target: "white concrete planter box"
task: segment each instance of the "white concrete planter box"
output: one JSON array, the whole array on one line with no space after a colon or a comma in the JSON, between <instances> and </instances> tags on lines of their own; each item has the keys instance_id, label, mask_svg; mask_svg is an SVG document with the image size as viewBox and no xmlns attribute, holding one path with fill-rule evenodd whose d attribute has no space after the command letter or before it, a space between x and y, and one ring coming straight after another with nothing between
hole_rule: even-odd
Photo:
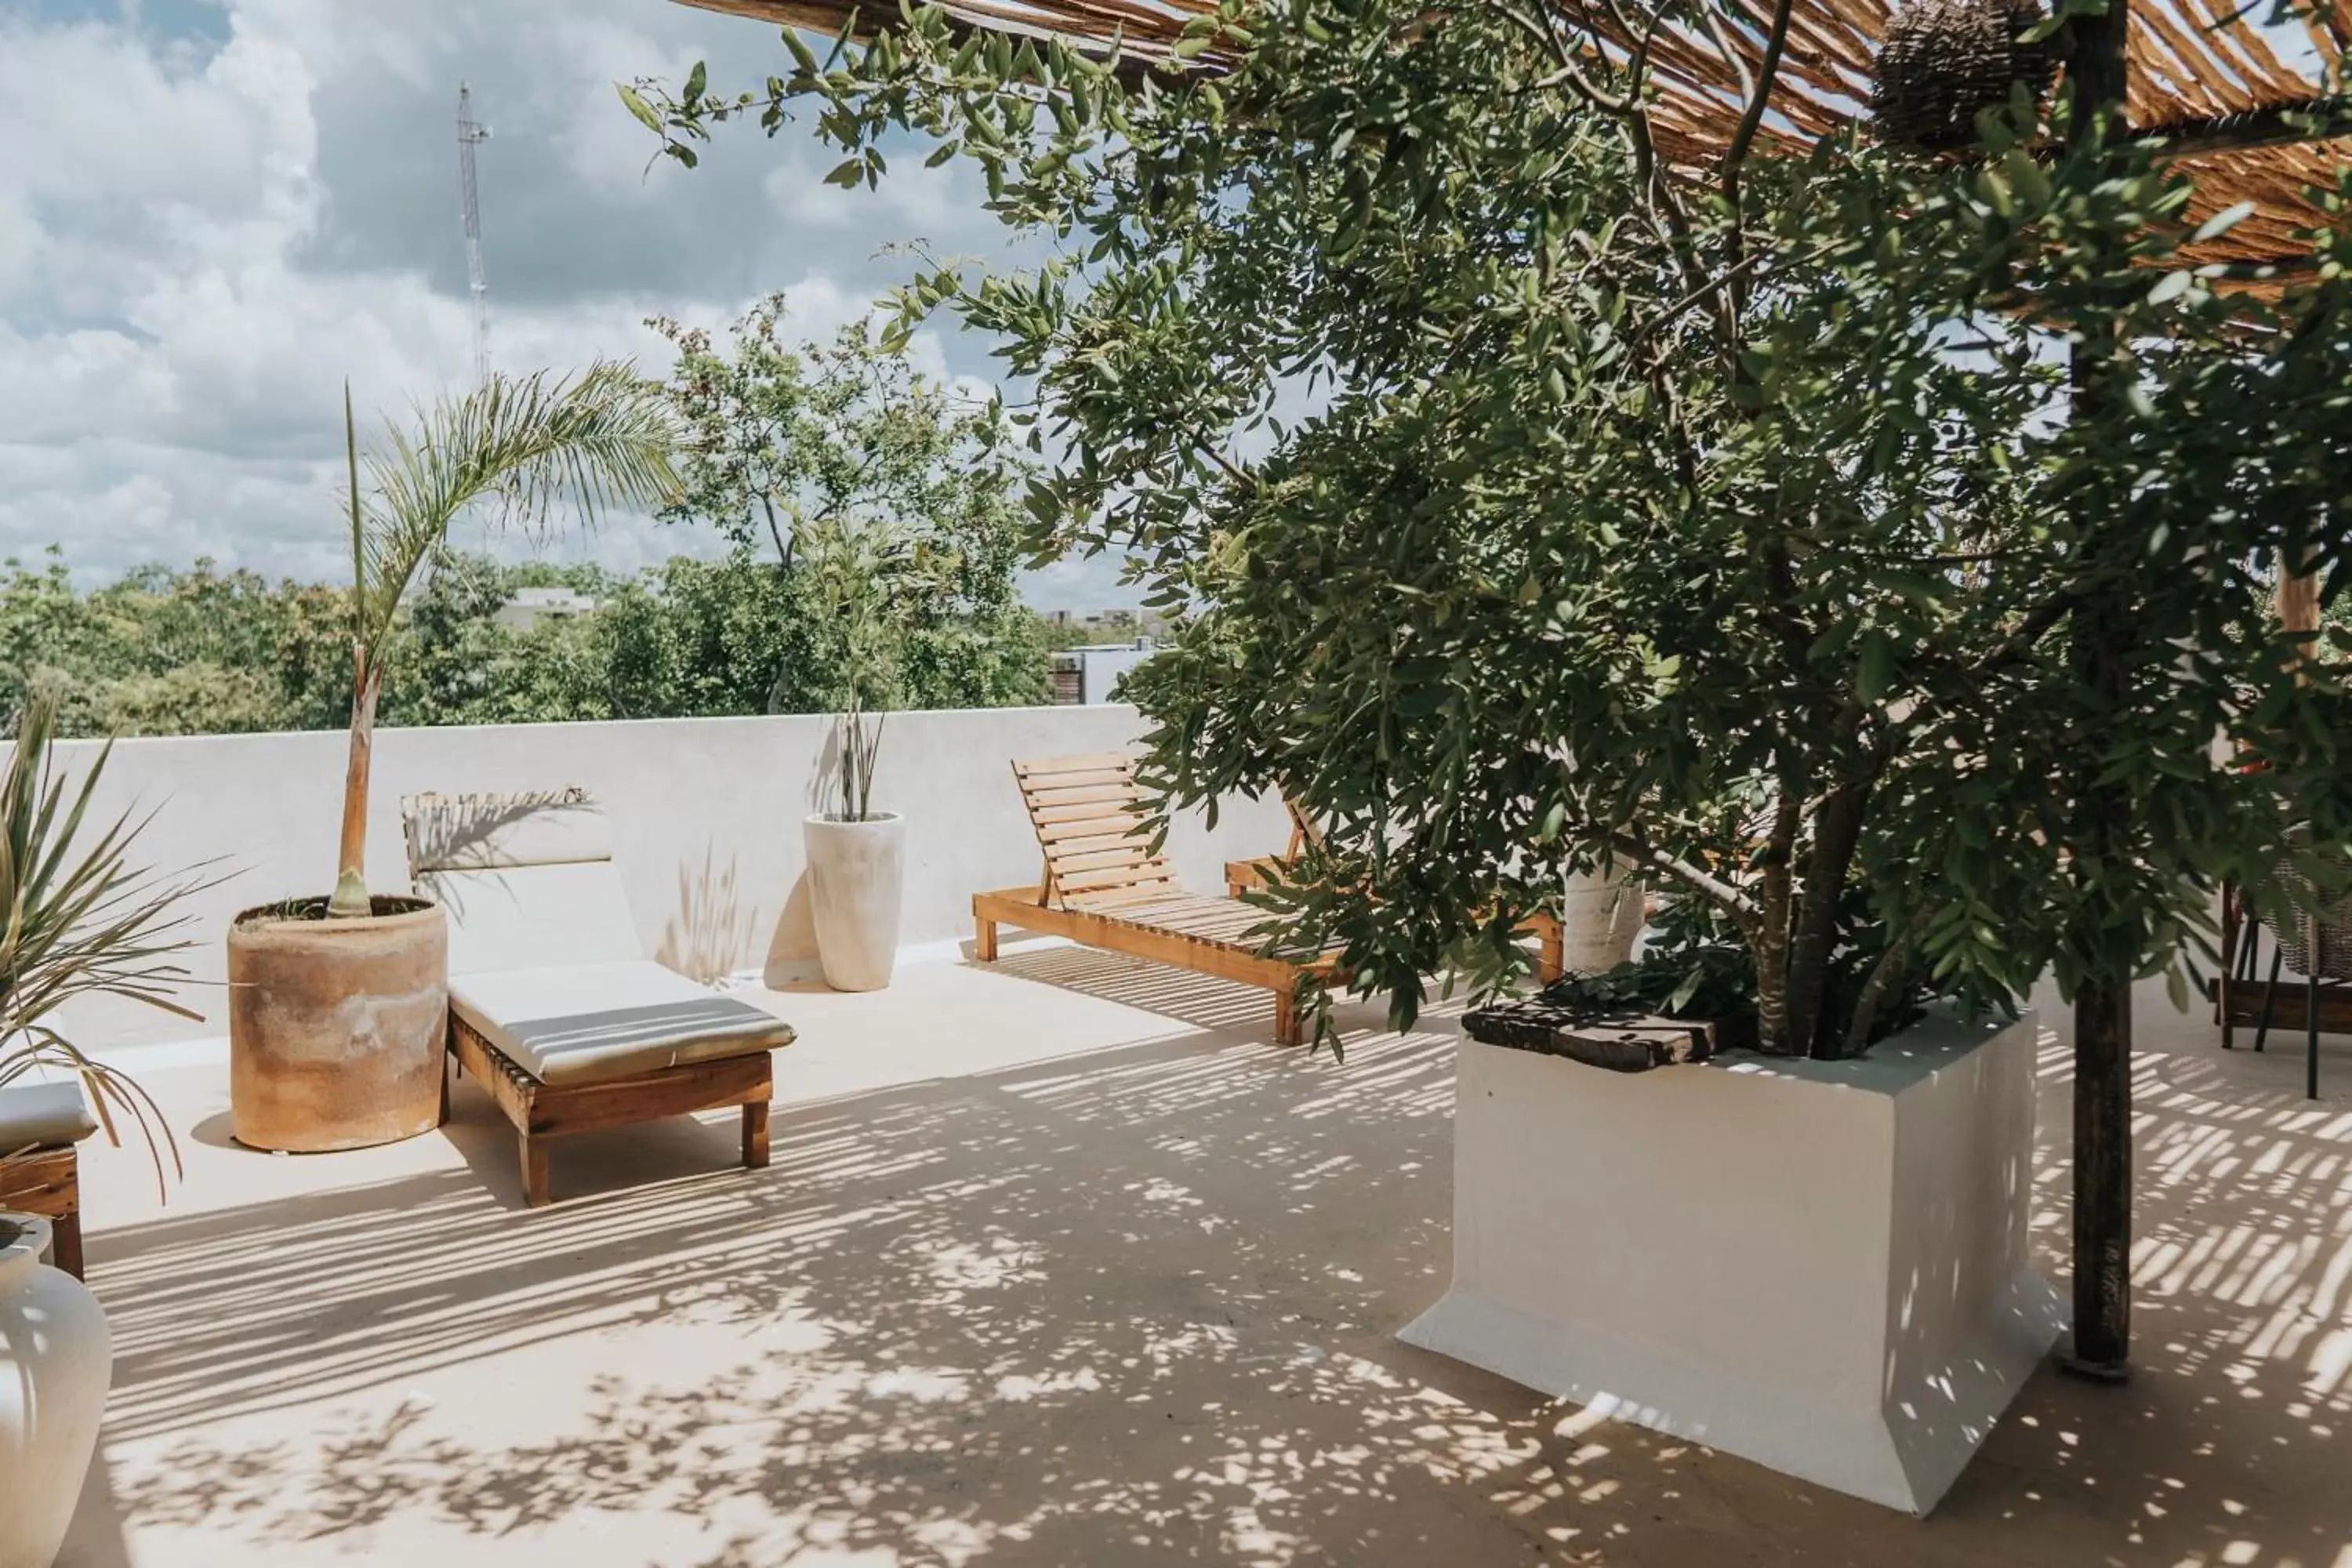
<instances>
[{"instance_id":1,"label":"white concrete planter box","mask_svg":"<svg viewBox=\"0 0 2352 1568\"><path fill-rule=\"evenodd\" d=\"M1710 1063L1622 1075L1533 1051L1461 1040L1456 1116L1454 1268L1450 1292L1400 1337L1519 1383L1886 1506L1924 1514L1943 1496L2063 1325L2059 1300L2030 1263L2028 1224L2034 1114L2034 1019L2000 1026L1933 1016L1856 1061L1816 1062L1732 1054Z\"/></svg>"}]
</instances>

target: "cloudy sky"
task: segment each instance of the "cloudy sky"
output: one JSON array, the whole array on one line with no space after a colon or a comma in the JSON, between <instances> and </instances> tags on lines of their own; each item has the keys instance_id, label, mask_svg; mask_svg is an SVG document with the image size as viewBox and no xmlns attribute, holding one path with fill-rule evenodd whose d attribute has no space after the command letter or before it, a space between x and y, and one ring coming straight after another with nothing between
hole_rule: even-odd
<instances>
[{"instance_id":1,"label":"cloudy sky","mask_svg":"<svg viewBox=\"0 0 2352 1568\"><path fill-rule=\"evenodd\" d=\"M714 85L764 78L784 56L772 29L654 0L0 0L0 555L28 556L55 542L84 578L204 555L270 574L324 580L338 573L339 386L349 375L362 408L395 409L469 378L471 353L454 126L457 83L467 79L494 137L478 153L495 364L577 366L604 353L660 365L662 345L639 323L655 312L720 324L763 291L782 289L813 334L854 318L908 265L880 248L916 237L948 253L1009 259L968 174L898 161L878 194L822 185L831 157L804 131L724 135L697 172L647 164L651 140L616 103L613 82L709 62ZM629 568L712 543L683 530L625 524L542 548ZM1031 584L1033 601L1083 608L1123 600L1106 569L1072 565ZM919 345L935 371L974 378L989 370L983 344L949 333Z\"/></svg>"}]
</instances>

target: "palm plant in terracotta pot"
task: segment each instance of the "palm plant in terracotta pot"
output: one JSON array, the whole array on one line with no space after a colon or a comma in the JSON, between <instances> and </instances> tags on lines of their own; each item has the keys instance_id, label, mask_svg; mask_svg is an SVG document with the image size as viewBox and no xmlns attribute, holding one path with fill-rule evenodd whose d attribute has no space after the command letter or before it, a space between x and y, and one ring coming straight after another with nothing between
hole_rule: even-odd
<instances>
[{"instance_id":1,"label":"palm plant in terracotta pot","mask_svg":"<svg viewBox=\"0 0 2352 1568\"><path fill-rule=\"evenodd\" d=\"M541 527L565 503L589 524L608 509L653 507L672 492L672 422L658 392L623 364L601 362L575 379L492 375L469 393L424 408L411 429L390 425L379 447L362 454L345 393L347 516L354 579L350 606L353 693L335 883L331 894L290 899L244 912L228 936L233 1121L237 1140L254 1147L303 1152L357 1147L409 1137L439 1124L446 983L446 928L441 912L423 899L372 893L364 868L374 718L384 671L397 647L401 603L464 511L487 502L520 527Z\"/></svg>"}]
</instances>

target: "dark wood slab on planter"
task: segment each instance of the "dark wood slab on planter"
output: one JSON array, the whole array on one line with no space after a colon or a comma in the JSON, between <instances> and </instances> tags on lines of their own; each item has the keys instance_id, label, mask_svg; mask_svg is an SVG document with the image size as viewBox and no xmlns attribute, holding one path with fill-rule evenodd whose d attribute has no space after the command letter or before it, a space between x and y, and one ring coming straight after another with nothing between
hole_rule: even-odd
<instances>
[{"instance_id":1,"label":"dark wood slab on planter","mask_svg":"<svg viewBox=\"0 0 2352 1568\"><path fill-rule=\"evenodd\" d=\"M1608 1070L1631 1073L1706 1061L1717 1049L1715 1026L1709 1022L1630 1013L1600 1016L1529 996L1474 1010L1464 1016L1464 1031L1480 1043L1564 1058Z\"/></svg>"}]
</instances>

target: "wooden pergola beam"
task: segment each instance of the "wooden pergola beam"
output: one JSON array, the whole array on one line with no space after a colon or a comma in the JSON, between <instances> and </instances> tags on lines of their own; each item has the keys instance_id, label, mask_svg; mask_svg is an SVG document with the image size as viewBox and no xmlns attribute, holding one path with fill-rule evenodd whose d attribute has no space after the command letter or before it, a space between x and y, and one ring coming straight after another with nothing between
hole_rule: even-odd
<instances>
[{"instance_id":1,"label":"wooden pergola beam","mask_svg":"<svg viewBox=\"0 0 2352 1568\"><path fill-rule=\"evenodd\" d=\"M2212 116L2175 120L2133 129L2136 140L2162 142L2167 150L2186 156L2294 145L2352 137L2352 94L2328 94Z\"/></svg>"}]
</instances>

